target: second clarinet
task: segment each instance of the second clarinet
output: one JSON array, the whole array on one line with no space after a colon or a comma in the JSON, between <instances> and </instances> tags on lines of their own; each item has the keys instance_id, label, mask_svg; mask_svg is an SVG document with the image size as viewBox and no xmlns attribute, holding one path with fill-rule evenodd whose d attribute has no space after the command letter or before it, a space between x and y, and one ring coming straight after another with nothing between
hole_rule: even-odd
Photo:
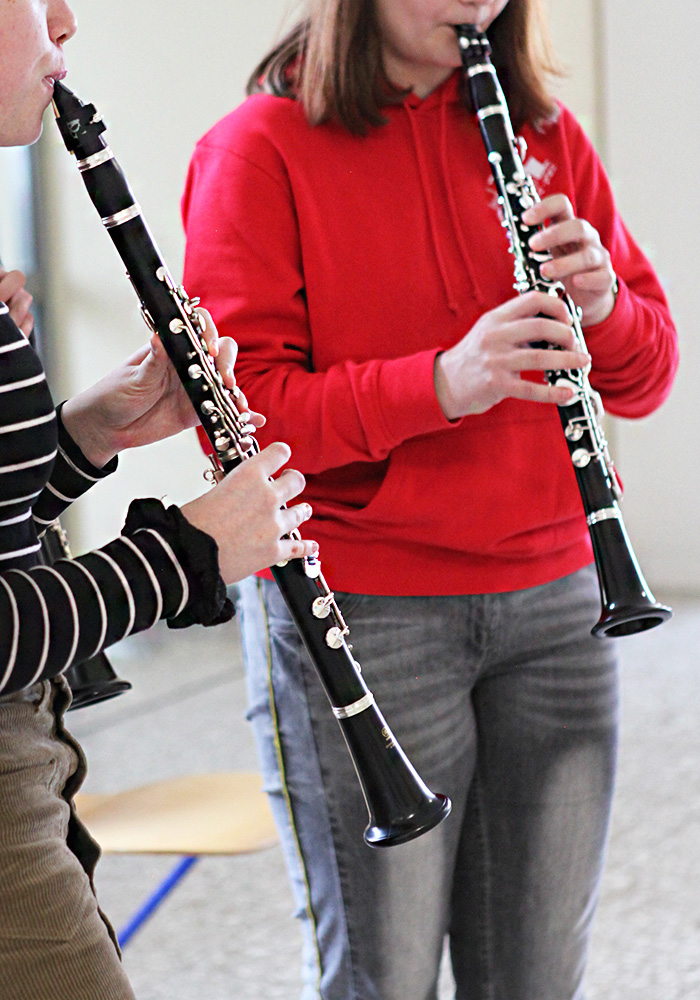
<instances>
[{"instance_id":1,"label":"second clarinet","mask_svg":"<svg viewBox=\"0 0 700 1000\"><path fill-rule=\"evenodd\" d=\"M619 505L620 492L602 425L603 408L599 396L590 385L587 371L553 370L546 372L550 384L570 385L575 393L570 402L559 407L559 414L588 524L601 594L602 610L599 621L592 627L592 633L598 637L628 635L657 626L671 616L671 609L657 602L643 576L626 531ZM526 172L523 162L524 142L515 138L506 101L490 56L490 44L486 35L469 23L456 26L463 66L485 146L514 260L515 289L521 293L537 289L564 300L570 314L578 349L587 353L578 310L560 281L547 280L539 268L550 255L534 253L529 247L529 239L534 230L522 222L522 213L540 199L533 180Z\"/></svg>"},{"instance_id":2,"label":"second clarinet","mask_svg":"<svg viewBox=\"0 0 700 1000\"><path fill-rule=\"evenodd\" d=\"M102 137L105 126L93 105L85 105L63 84L55 83L54 108L66 148L75 155L84 184L122 260L140 302L142 313L149 327L158 334L214 449L215 476L225 475L259 450L246 414L239 412L232 394L216 370L202 337L196 304L173 279L158 250L114 154ZM271 569L326 692L345 739L362 788L370 818L364 840L374 848L402 843L431 830L448 815L452 806L448 797L431 792L411 765L376 704L347 642L349 631L333 595L322 574L318 560L297 559Z\"/></svg>"}]
</instances>

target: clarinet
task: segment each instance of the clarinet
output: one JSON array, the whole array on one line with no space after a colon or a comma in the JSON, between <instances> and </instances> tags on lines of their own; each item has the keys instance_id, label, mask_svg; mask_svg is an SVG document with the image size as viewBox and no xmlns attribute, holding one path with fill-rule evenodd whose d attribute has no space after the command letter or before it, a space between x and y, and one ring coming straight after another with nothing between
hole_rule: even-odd
<instances>
[{"instance_id":1,"label":"clarinet","mask_svg":"<svg viewBox=\"0 0 700 1000\"><path fill-rule=\"evenodd\" d=\"M214 450L211 478L217 480L260 451L248 415L238 410L233 393L224 384L203 339L197 299L189 298L183 287L175 283L158 250L114 154L101 135L106 127L93 105L86 105L61 83L55 83L53 104L57 123L68 151L75 155L85 186L122 260L138 298L144 320L152 331L158 334ZM363 837L369 846L380 847L403 843L432 829L448 816L452 804L446 795L432 793L414 769L382 715L347 642L349 631L333 594L325 581L318 558L303 558L270 568L301 636L341 728L362 789L370 820Z\"/></svg>"},{"instance_id":2,"label":"clarinet","mask_svg":"<svg viewBox=\"0 0 700 1000\"><path fill-rule=\"evenodd\" d=\"M558 410L586 516L600 588L602 609L601 616L591 633L599 637L630 635L656 626L671 617L671 609L656 601L643 576L627 534L618 502L621 494L602 425L603 409L599 394L590 385L587 370L552 370L545 373L551 385L570 386L576 391L570 402L559 406ZM523 162L526 147L523 138L515 138L506 101L490 56L491 48L487 37L472 24L455 25L464 70L493 176L514 262L515 289L521 294L535 289L557 297L564 302L571 317L578 350L588 353L580 322L581 314L561 282L546 279L541 272L541 264L550 259L550 254L530 251L528 240L534 230L522 222L522 212L540 200L533 179L526 174Z\"/></svg>"}]
</instances>

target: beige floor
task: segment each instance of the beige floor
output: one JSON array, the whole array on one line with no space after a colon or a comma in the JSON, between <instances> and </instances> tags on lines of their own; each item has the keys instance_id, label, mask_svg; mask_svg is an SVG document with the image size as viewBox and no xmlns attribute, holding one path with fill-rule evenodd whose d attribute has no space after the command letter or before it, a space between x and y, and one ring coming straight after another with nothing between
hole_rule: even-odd
<instances>
[{"instance_id":1,"label":"beige floor","mask_svg":"<svg viewBox=\"0 0 700 1000\"><path fill-rule=\"evenodd\" d=\"M657 630L621 641L623 725L620 768L611 844L588 979L587 1000L698 1000L700 993L700 607L678 599L673 620ZM110 653L115 669L133 682L135 690L119 699L71 714L72 728L87 750L91 768L86 790L105 793L163 777L209 770L256 769L255 753L244 717L245 691L236 624L174 633L164 628L127 641ZM294 1000L299 992L298 959L299 941L279 848L240 858L202 859L126 949L124 962L141 1000ZM104 907L119 927L172 867L173 858L106 856L100 864L97 885ZM441 984L441 1000L451 997L447 973Z\"/></svg>"}]
</instances>

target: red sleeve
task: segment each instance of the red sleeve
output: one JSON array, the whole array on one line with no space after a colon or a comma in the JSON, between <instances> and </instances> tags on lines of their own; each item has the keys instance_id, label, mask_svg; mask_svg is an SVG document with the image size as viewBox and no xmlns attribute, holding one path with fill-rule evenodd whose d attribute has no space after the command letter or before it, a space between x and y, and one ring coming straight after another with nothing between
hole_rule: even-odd
<instances>
[{"instance_id":1,"label":"red sleeve","mask_svg":"<svg viewBox=\"0 0 700 1000\"><path fill-rule=\"evenodd\" d=\"M601 394L606 408L611 414L628 418L644 417L654 411L669 395L678 363L677 335L665 295L652 267L628 231L616 209L609 180L595 151L580 127L568 112L563 111L576 198L575 213L587 220L598 230L603 244L609 251L619 283L618 299L612 313L603 323L583 329L593 361L590 381Z\"/></svg>"},{"instance_id":2,"label":"red sleeve","mask_svg":"<svg viewBox=\"0 0 700 1000\"><path fill-rule=\"evenodd\" d=\"M203 305L210 310L221 334L233 336L238 342L237 378L253 408L274 417L274 435L292 446L295 465L310 474L356 462L383 460L397 445L415 436L451 426L443 415L434 391L433 366L438 347L401 358L338 363L323 371L315 371L306 305L299 230L288 178L279 153L266 138L245 134L234 152L208 138L199 143L189 168L182 206L186 233L185 284L190 294L201 295ZM264 429L257 433L262 445L270 440Z\"/></svg>"}]
</instances>

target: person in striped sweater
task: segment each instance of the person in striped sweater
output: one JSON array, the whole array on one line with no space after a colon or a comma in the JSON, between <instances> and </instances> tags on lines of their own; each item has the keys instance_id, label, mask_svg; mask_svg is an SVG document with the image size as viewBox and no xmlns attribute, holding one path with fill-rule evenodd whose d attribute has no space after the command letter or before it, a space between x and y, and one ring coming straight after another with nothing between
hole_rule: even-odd
<instances>
[{"instance_id":1,"label":"person in striped sweater","mask_svg":"<svg viewBox=\"0 0 700 1000\"><path fill-rule=\"evenodd\" d=\"M153 442L195 424L195 414L156 337L93 387L55 408L39 357L28 340L32 327L31 303L21 272L0 272L0 996L7 1000L131 1000L133 993L121 967L113 932L98 908L91 880L99 850L75 816L72 799L85 774L85 760L79 747L64 728L63 715L71 699L63 671L117 641L166 619L172 627L223 622L234 613L225 586L275 562L315 554L316 544L285 537L311 515L307 503L285 507L304 487L304 477L290 468L278 474L291 455L288 446L277 441L232 472L214 489L179 508L149 498L132 502L121 535L94 552L40 566L41 533L75 500L115 470L119 451ZM56 81L64 75L63 45L75 32L74 16L64 0L0 0L0 146L35 142ZM207 313L207 342L225 382L232 388L236 346L230 338L220 338ZM252 421L259 427L264 418L254 413Z\"/></svg>"}]
</instances>

